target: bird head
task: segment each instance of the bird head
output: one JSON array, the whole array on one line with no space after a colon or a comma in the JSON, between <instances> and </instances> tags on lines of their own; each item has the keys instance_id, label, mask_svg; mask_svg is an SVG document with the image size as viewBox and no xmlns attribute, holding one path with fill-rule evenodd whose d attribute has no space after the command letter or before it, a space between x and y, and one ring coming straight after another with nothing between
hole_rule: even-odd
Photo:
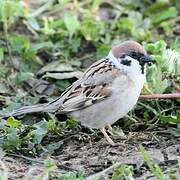
<instances>
[{"instance_id":1,"label":"bird head","mask_svg":"<svg viewBox=\"0 0 180 180\"><path fill-rule=\"evenodd\" d=\"M142 74L144 74L144 68L145 64L150 64L154 63L154 60L149 56L144 48L138 43L134 41L126 41L118 45L113 46L111 52L110 50L109 56L110 60L111 58L113 63L113 58L118 60L118 62L126 68L135 69L140 69Z\"/></svg>"}]
</instances>

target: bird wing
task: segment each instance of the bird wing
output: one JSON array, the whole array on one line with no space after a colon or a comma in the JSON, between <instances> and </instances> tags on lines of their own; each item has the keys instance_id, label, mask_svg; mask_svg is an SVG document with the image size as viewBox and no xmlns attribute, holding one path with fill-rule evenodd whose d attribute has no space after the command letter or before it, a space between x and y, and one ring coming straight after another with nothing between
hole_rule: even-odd
<instances>
[{"instance_id":1,"label":"bird wing","mask_svg":"<svg viewBox=\"0 0 180 180\"><path fill-rule=\"evenodd\" d=\"M85 108L105 99L109 97L112 93L111 89L109 85L113 82L118 75L119 75L120 71L114 67L111 63L108 62L104 59L98 61L89 67L85 72L81 79L78 80L74 83L64 92L57 102L52 103L52 104L56 103L57 105L59 100L61 101L61 105L58 110L57 113L62 113L75 111L76 110Z\"/></svg>"}]
</instances>

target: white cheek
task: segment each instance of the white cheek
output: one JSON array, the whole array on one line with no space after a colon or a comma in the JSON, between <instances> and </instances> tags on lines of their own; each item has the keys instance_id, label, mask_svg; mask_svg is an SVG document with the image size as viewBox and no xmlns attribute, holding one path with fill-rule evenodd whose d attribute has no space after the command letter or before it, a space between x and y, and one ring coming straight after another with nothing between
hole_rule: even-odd
<instances>
[{"instance_id":1,"label":"white cheek","mask_svg":"<svg viewBox=\"0 0 180 180\"><path fill-rule=\"evenodd\" d=\"M129 56L127 56L124 58L122 58L130 61L131 61L131 65L129 66L121 64L120 62L122 59L120 58L118 59L115 57L114 56L111 51L110 51L107 57L108 59L109 57L109 61L113 63L115 66L117 68L126 72L126 73L133 74L141 74L142 70L141 71L141 66L140 66L138 61Z\"/></svg>"},{"instance_id":2,"label":"white cheek","mask_svg":"<svg viewBox=\"0 0 180 180\"><path fill-rule=\"evenodd\" d=\"M134 66L141 67L138 61L138 60L135 59L129 56L126 56L126 59L131 61L132 66Z\"/></svg>"},{"instance_id":3,"label":"white cheek","mask_svg":"<svg viewBox=\"0 0 180 180\"><path fill-rule=\"evenodd\" d=\"M135 74L141 74L142 70L141 71L141 66L137 60L132 58L133 57L127 56L126 55L125 59L131 61L131 62L130 66L124 65L124 67L122 68L126 69L127 72Z\"/></svg>"}]
</instances>

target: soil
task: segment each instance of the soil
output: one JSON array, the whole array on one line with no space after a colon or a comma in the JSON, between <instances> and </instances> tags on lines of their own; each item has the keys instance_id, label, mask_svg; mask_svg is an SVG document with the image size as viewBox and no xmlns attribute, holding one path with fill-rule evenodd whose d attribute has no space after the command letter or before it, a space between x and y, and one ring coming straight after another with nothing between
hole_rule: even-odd
<instances>
[{"instance_id":1,"label":"soil","mask_svg":"<svg viewBox=\"0 0 180 180\"><path fill-rule=\"evenodd\" d=\"M163 136L156 136L152 133L144 132L146 133L138 132L134 133L130 133L128 140L120 140L120 138L116 136L112 137L116 145L114 146L109 145L104 138L100 138L96 143L93 136L86 134L82 133L72 136L66 140L58 151L51 158L55 161L58 168L58 172L84 172L87 180L91 180L97 177L100 179L110 179L113 169L119 165L124 164L133 166L135 170L134 178L138 180L151 179L156 179L152 173L150 173L147 166L144 162L143 157L139 149L139 145L142 144L145 148L149 154L154 164L159 164L162 169L168 174L170 166L177 164L180 159L180 139L170 138ZM36 159L19 155L11 154L7 154L2 158L2 162L8 170L10 179L32 179L36 175L40 175L43 171L43 158L36 158ZM175 169L177 170L173 173L178 177L180 177L180 170ZM52 179L56 179L54 175Z\"/></svg>"}]
</instances>

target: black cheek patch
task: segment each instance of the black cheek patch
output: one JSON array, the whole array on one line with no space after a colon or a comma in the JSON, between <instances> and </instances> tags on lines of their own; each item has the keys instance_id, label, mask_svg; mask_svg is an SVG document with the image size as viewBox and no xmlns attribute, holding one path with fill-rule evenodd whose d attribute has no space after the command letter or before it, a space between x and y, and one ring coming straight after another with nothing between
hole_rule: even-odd
<instances>
[{"instance_id":1,"label":"black cheek patch","mask_svg":"<svg viewBox=\"0 0 180 180\"><path fill-rule=\"evenodd\" d=\"M132 65L131 64L131 60L129 60L123 59L125 60L121 60L121 64L128 66Z\"/></svg>"}]
</instances>

